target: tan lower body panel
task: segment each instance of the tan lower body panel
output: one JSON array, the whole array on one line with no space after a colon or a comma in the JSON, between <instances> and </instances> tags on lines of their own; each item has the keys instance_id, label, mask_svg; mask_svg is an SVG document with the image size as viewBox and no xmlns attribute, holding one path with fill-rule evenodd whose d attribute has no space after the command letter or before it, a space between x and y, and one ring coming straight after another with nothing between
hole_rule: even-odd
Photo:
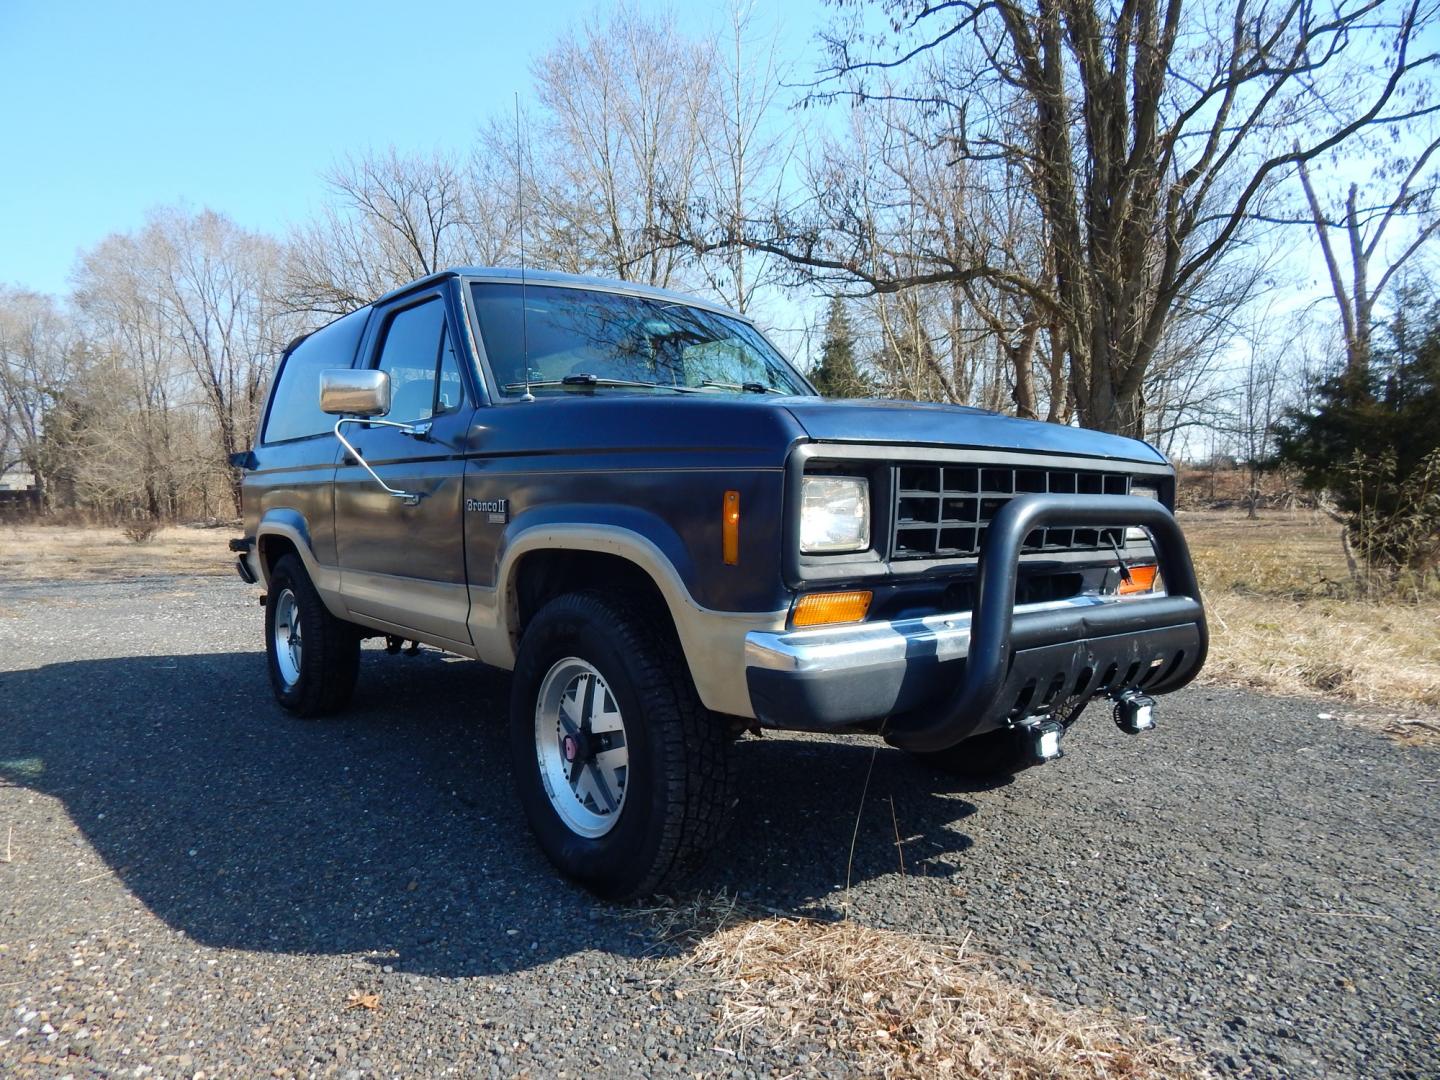
<instances>
[{"instance_id":1,"label":"tan lower body panel","mask_svg":"<svg viewBox=\"0 0 1440 1080\"><path fill-rule=\"evenodd\" d=\"M512 581L521 557L530 552L552 550L584 550L617 555L635 564L649 576L662 594L673 621L700 699L707 708L724 714L753 719L744 667L745 635L752 630L783 630L788 612L722 612L696 605L672 564L649 539L631 530L609 525L561 524L532 527L509 539L499 567L497 587L471 586L469 632L479 659L506 670L514 668L518 631Z\"/></svg>"},{"instance_id":2,"label":"tan lower body panel","mask_svg":"<svg viewBox=\"0 0 1440 1080\"><path fill-rule=\"evenodd\" d=\"M721 612L698 606L686 595L678 601L667 595L667 602L696 690L703 704L712 711L747 718L754 718L745 677L745 637L751 631L784 631L788 612L758 613ZM515 643L507 622L497 617L497 589L471 586L471 635L474 641L474 655L490 665L509 670L515 665Z\"/></svg>"},{"instance_id":3,"label":"tan lower body panel","mask_svg":"<svg viewBox=\"0 0 1440 1080\"><path fill-rule=\"evenodd\" d=\"M467 585L343 569L340 574L340 590L349 618L375 620L408 628L424 641L436 635L455 642L468 639L469 596Z\"/></svg>"},{"instance_id":4,"label":"tan lower body panel","mask_svg":"<svg viewBox=\"0 0 1440 1080\"><path fill-rule=\"evenodd\" d=\"M479 659L471 643L458 641L436 634L417 631L413 628L404 625L365 615L352 615L348 620L360 626L408 640L414 640L472 659Z\"/></svg>"},{"instance_id":5,"label":"tan lower body panel","mask_svg":"<svg viewBox=\"0 0 1440 1080\"><path fill-rule=\"evenodd\" d=\"M675 613L677 630L701 701L711 710L729 715L753 719L755 714L750 702L745 667L745 638L750 631L780 631L785 628L788 612L784 610L772 613L728 613L693 607Z\"/></svg>"}]
</instances>

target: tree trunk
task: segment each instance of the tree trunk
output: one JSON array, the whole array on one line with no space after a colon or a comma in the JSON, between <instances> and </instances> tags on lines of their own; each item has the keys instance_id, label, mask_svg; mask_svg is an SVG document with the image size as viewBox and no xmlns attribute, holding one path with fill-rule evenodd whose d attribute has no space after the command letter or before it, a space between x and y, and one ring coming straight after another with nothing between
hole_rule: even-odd
<instances>
[{"instance_id":1,"label":"tree trunk","mask_svg":"<svg viewBox=\"0 0 1440 1080\"><path fill-rule=\"evenodd\" d=\"M1012 395L1018 417L1026 419L1039 419L1033 368L1033 357L1040 324L1032 321L1023 328L1020 342L1013 346L1005 341L1005 351L1014 372L1014 387Z\"/></svg>"},{"instance_id":2,"label":"tree trunk","mask_svg":"<svg viewBox=\"0 0 1440 1080\"><path fill-rule=\"evenodd\" d=\"M1143 439L1145 435L1145 414L1143 394L1139 392L1124 394L1107 378L1092 381L1088 398L1082 400L1080 419L1083 426L1136 439ZM1094 368L1109 370L1103 361L1097 359Z\"/></svg>"}]
</instances>

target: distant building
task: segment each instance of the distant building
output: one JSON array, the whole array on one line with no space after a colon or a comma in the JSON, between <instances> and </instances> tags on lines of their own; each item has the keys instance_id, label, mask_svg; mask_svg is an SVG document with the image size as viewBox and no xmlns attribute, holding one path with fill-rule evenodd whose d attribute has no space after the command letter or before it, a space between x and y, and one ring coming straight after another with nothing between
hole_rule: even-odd
<instances>
[{"instance_id":1,"label":"distant building","mask_svg":"<svg viewBox=\"0 0 1440 1080\"><path fill-rule=\"evenodd\" d=\"M20 512L37 510L40 505L40 493L34 474L15 465L0 473L0 513L9 512Z\"/></svg>"}]
</instances>

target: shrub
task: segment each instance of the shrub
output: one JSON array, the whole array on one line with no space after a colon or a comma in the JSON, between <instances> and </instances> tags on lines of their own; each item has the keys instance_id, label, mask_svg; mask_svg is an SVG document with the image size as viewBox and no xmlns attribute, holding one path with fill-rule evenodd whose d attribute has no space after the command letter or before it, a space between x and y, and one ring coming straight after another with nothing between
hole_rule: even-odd
<instances>
[{"instance_id":1,"label":"shrub","mask_svg":"<svg viewBox=\"0 0 1440 1080\"><path fill-rule=\"evenodd\" d=\"M123 526L122 531L127 538L136 544L149 542L156 536L160 529L160 524L153 519L145 518L139 518L129 522Z\"/></svg>"},{"instance_id":2,"label":"shrub","mask_svg":"<svg viewBox=\"0 0 1440 1080\"><path fill-rule=\"evenodd\" d=\"M1298 467L1308 490L1327 493L1336 501L1351 546L1365 561L1369 572L1386 581L1417 574L1421 583L1434 571L1440 552L1440 307L1425 309L1403 304L1393 323L1376 328L1380 344L1373 353L1316 385L1311 406L1289 412L1279 432L1279 458Z\"/></svg>"},{"instance_id":3,"label":"shrub","mask_svg":"<svg viewBox=\"0 0 1440 1080\"><path fill-rule=\"evenodd\" d=\"M1393 583L1408 576L1421 591L1440 564L1440 448L1430 451L1408 474L1401 475L1395 453L1388 449L1373 457L1357 453L1347 470L1351 510L1348 527L1352 542L1369 567L1382 571Z\"/></svg>"}]
</instances>

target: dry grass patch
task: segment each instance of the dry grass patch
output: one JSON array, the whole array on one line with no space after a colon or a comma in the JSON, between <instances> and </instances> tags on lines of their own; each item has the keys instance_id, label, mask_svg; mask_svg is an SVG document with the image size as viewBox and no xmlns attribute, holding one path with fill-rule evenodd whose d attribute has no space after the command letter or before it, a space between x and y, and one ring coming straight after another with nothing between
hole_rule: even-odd
<instances>
[{"instance_id":1,"label":"dry grass patch","mask_svg":"<svg viewBox=\"0 0 1440 1080\"><path fill-rule=\"evenodd\" d=\"M890 1078L929 1077L982 1078L989 1080L1148 1080L1207 1077L1208 1073L1173 1040L1161 1040L1143 1026L1108 1015L1072 1009L1003 981L957 944L867 927L852 921L820 922L791 917L760 917L743 912L722 895L650 913L658 918L662 936L688 946L680 962L686 972L721 993L720 1036L740 1043L813 1042L853 1059L865 1073Z\"/></svg>"},{"instance_id":2,"label":"dry grass patch","mask_svg":"<svg viewBox=\"0 0 1440 1080\"><path fill-rule=\"evenodd\" d=\"M1211 620L1212 644L1205 677L1271 691L1347 699L1368 707L1362 714L1369 723L1414 740L1440 739L1440 724L1402 715L1440 706L1440 596L1364 599L1353 596L1339 540L1339 527L1321 515L1303 511L1263 511L1255 522L1236 511L1187 513L1181 519L1194 554Z\"/></svg>"},{"instance_id":3,"label":"dry grass patch","mask_svg":"<svg viewBox=\"0 0 1440 1080\"><path fill-rule=\"evenodd\" d=\"M1387 605L1328 599L1299 600L1214 593L1207 596L1213 641L1207 669L1211 676L1277 691L1315 693L1398 709L1440 706L1440 605Z\"/></svg>"},{"instance_id":4,"label":"dry grass patch","mask_svg":"<svg viewBox=\"0 0 1440 1080\"><path fill-rule=\"evenodd\" d=\"M234 575L234 555L228 551L227 542L239 529L166 527L141 543L127 538L120 528L32 525L0 525L0 581L34 582L43 580L92 581L164 575Z\"/></svg>"},{"instance_id":5,"label":"dry grass patch","mask_svg":"<svg viewBox=\"0 0 1440 1080\"><path fill-rule=\"evenodd\" d=\"M1302 598L1340 594L1348 588L1348 573L1340 541L1340 526L1315 511L1261 510L1259 519L1249 520L1242 510L1181 512L1179 518L1206 590L1238 591L1253 594Z\"/></svg>"}]
</instances>

